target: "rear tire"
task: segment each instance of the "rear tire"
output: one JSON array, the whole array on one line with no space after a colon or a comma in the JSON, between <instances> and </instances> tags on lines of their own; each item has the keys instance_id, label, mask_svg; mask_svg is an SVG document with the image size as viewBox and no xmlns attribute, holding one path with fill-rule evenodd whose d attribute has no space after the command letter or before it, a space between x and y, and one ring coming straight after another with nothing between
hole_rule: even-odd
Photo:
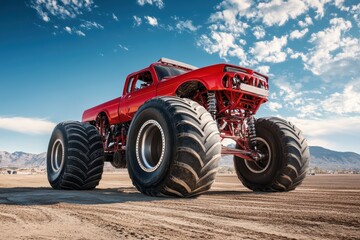
<instances>
[{"instance_id":1,"label":"rear tire","mask_svg":"<svg viewBox=\"0 0 360 240\"><path fill-rule=\"evenodd\" d=\"M86 190L95 188L101 179L103 171L104 161L104 154L102 140L96 128L88 123L72 122L64 122L58 124L53 131L49 144L47 155L47 168L48 180L51 186L55 189L67 189Z\"/></svg>"},{"instance_id":2,"label":"rear tire","mask_svg":"<svg viewBox=\"0 0 360 240\"><path fill-rule=\"evenodd\" d=\"M139 109L131 124L128 135L126 155L128 169L130 177L135 187L142 193L153 196L165 196L188 197L201 194L209 189L214 181L217 172L218 162L221 156L220 136L216 123L206 109L201 106L197 103L188 99L183 99L175 97L159 97L146 102Z\"/></svg>"},{"instance_id":3,"label":"rear tire","mask_svg":"<svg viewBox=\"0 0 360 240\"><path fill-rule=\"evenodd\" d=\"M250 162L238 157L234 156L234 163L236 172L243 185L252 190L257 191L289 191L294 189L301 184L305 177L309 166L310 153L307 143L300 130L289 122L279 118L271 117L273 118L261 118L256 121L256 130L258 147L267 157L261 162L256 163Z\"/></svg>"}]
</instances>

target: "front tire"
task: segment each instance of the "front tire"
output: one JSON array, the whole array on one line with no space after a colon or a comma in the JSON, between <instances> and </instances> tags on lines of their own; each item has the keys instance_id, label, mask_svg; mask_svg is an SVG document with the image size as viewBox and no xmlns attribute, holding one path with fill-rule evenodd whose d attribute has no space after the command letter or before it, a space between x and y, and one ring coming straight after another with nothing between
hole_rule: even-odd
<instances>
[{"instance_id":1,"label":"front tire","mask_svg":"<svg viewBox=\"0 0 360 240\"><path fill-rule=\"evenodd\" d=\"M289 191L294 189L301 184L305 177L309 166L310 153L307 143L300 130L289 122L279 118L271 117L273 118L262 118L257 120L255 126L256 126L257 144L258 150L266 156L260 162L250 162L239 157L234 156L234 163L236 172L243 185L252 190L257 191Z\"/></svg>"},{"instance_id":2,"label":"front tire","mask_svg":"<svg viewBox=\"0 0 360 240\"><path fill-rule=\"evenodd\" d=\"M103 171L104 161L104 154L102 140L96 128L88 123L72 122L64 122L58 124L53 131L49 144L47 155L47 170L48 180L51 186L55 189L65 189L88 190L96 187L101 179Z\"/></svg>"},{"instance_id":3,"label":"front tire","mask_svg":"<svg viewBox=\"0 0 360 240\"><path fill-rule=\"evenodd\" d=\"M142 193L153 196L165 196L188 197L201 194L209 189L214 181L221 153L220 137L216 122L212 118L210 114L201 106L197 103L188 99L183 99L175 97L159 97L146 102L139 109L131 124L128 136L126 155L128 169L130 177L135 187Z\"/></svg>"}]
</instances>

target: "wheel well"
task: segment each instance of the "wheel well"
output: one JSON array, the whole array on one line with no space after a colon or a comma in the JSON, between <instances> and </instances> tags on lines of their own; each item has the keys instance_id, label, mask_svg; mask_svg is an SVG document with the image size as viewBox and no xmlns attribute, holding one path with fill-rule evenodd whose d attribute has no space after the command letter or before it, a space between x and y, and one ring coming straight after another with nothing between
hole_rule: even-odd
<instances>
[{"instance_id":1,"label":"wheel well","mask_svg":"<svg viewBox=\"0 0 360 240\"><path fill-rule=\"evenodd\" d=\"M109 119L106 113L104 112L100 112L97 117L95 121L97 125L98 124L99 124L100 119L104 118L105 116L106 122L108 125L109 123Z\"/></svg>"},{"instance_id":2,"label":"wheel well","mask_svg":"<svg viewBox=\"0 0 360 240\"><path fill-rule=\"evenodd\" d=\"M196 95L196 92L199 91L201 92L206 90L206 88L203 83L199 82L201 81L194 80L193 81L189 81L184 83L180 85L176 91L176 96L183 98L190 98Z\"/></svg>"}]
</instances>

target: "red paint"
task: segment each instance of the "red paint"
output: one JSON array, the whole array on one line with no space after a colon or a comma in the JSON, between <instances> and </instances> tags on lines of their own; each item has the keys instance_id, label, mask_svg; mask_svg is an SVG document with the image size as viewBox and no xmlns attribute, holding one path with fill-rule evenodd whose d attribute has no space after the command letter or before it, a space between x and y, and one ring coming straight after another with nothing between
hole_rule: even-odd
<instances>
[{"instance_id":1,"label":"red paint","mask_svg":"<svg viewBox=\"0 0 360 240\"><path fill-rule=\"evenodd\" d=\"M129 123L140 106L146 101L157 96L163 96L167 95L174 96L179 87L186 82L195 81L200 82L206 89L199 91L190 98L207 108L207 92L214 90L217 102L217 111L216 118L222 138L232 138L237 142L241 149L250 150L246 133L246 119L257 113L261 104L267 101L267 97L254 93L244 91L239 88L240 82L266 90L268 90L268 77L249 69L227 64L218 64L194 70L190 70L179 66L179 69L186 70L186 73L176 76L159 80L155 68L156 65L167 66L165 63L157 62L152 64L148 67L137 72L130 74L126 79L122 96L87 110L83 114L82 121L94 124L98 127L100 132L104 132L104 144L106 145L106 132L102 129L116 124L121 130L118 135L113 139L115 143L111 147L105 146L105 150L109 152L117 151L121 146L124 150L126 143L126 127ZM137 79L149 79L150 75L153 81L149 86L136 90ZM96 124L97 118L102 114L107 117L108 126L104 126L104 123ZM225 67L232 67L231 72L225 72ZM232 82L234 78L241 79L236 82ZM226 77L228 80L224 87L224 80ZM246 155L240 155L246 159Z\"/></svg>"}]
</instances>

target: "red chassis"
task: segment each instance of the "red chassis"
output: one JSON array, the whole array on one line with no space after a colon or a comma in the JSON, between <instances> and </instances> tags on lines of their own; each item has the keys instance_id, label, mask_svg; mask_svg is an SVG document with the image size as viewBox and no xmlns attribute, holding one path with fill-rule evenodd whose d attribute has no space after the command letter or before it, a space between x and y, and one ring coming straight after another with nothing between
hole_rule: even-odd
<instances>
[{"instance_id":1,"label":"red chassis","mask_svg":"<svg viewBox=\"0 0 360 240\"><path fill-rule=\"evenodd\" d=\"M126 79L122 96L87 110L83 114L82 121L91 123L97 127L103 139L105 153L109 155L125 151L128 128L130 123L138 109L143 103L157 96L175 96L192 99L206 108L217 122L221 137L232 139L237 143L237 148L222 147L222 154L232 154L250 161L258 158L260 153L250 146L254 129L254 117L261 104L267 102L268 92L268 77L250 69L228 64L217 64L201 68L197 68L190 65L168 59L163 58L148 67L137 72L130 74Z\"/></svg>"}]
</instances>

